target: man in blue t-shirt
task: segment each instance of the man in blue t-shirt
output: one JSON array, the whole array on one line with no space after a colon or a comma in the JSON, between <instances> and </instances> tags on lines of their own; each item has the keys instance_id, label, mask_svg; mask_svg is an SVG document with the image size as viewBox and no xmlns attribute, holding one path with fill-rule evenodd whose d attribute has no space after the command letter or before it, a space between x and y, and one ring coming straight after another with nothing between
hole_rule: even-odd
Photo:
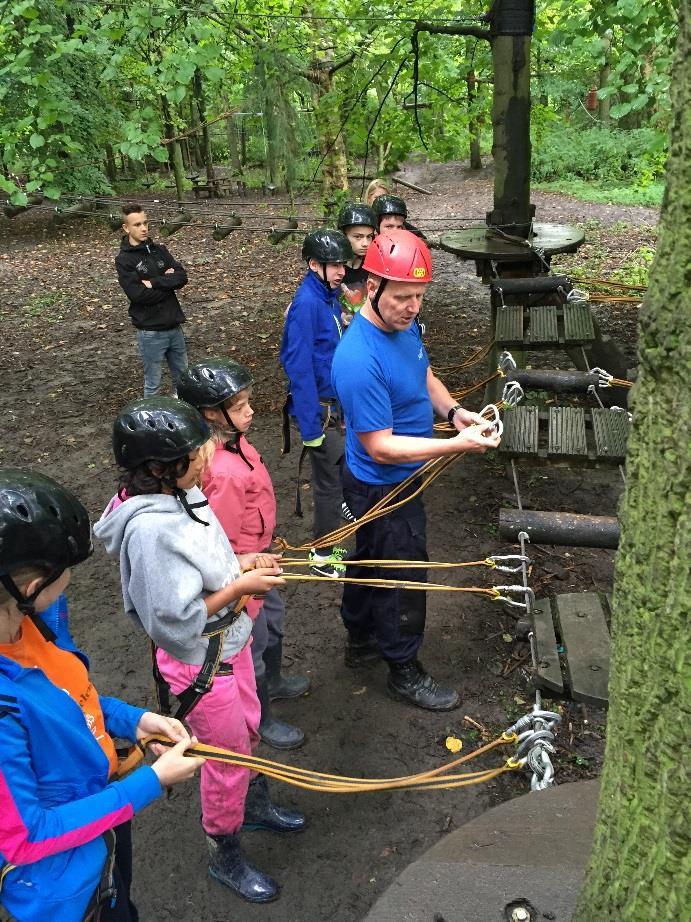
<instances>
[{"instance_id":1,"label":"man in blue t-shirt","mask_svg":"<svg viewBox=\"0 0 691 922\"><path fill-rule=\"evenodd\" d=\"M332 368L332 383L346 419L346 456L343 474L343 495L352 513L359 518L427 460L461 452L481 452L498 446L499 440L483 418L460 407L432 371L416 320L427 284L432 278L431 258L427 245L408 230L398 229L379 235L369 247L363 266L369 273L367 281L368 298L335 351ZM426 612L425 591L375 588L346 583L340 612L347 630L346 664L353 667L381 655L389 664L388 688L393 695L429 710L451 710L460 704L456 690L441 685L423 669L416 656L423 640ZM356 531L355 560L426 560L426 519L420 495ZM449 439L433 439L434 412L456 426L459 434ZM423 570L403 568L383 571L382 576L424 582ZM348 577L373 577L370 569L350 566Z\"/></svg>"}]
</instances>

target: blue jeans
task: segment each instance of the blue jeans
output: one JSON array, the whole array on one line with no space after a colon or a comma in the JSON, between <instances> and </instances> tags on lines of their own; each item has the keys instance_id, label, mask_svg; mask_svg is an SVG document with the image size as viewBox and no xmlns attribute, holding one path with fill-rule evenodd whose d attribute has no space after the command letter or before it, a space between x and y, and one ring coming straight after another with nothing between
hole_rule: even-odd
<instances>
[{"instance_id":1,"label":"blue jeans","mask_svg":"<svg viewBox=\"0 0 691 922\"><path fill-rule=\"evenodd\" d=\"M177 383L181 374L187 367L188 363L185 339L181 327L177 326L169 330L161 331L137 330L137 338L139 351L144 367L144 397L156 395L160 388L162 373L162 363L165 357L168 365L173 383L173 389L177 391Z\"/></svg>"}]
</instances>

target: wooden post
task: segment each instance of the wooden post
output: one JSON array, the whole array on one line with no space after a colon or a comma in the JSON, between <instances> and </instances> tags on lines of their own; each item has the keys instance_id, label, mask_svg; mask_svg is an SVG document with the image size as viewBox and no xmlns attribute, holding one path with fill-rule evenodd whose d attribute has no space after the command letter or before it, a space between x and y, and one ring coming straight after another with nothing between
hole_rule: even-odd
<instances>
[{"instance_id":1,"label":"wooden post","mask_svg":"<svg viewBox=\"0 0 691 922\"><path fill-rule=\"evenodd\" d=\"M495 0L489 15L491 19L491 40L494 78L492 117L493 131L493 152L495 167L494 192L494 208L487 216L487 224L500 226L504 232L525 238L529 235L534 209L530 202L530 176L531 154L530 131L530 68L531 34L534 26L535 6L534 0Z\"/></svg>"}]
</instances>

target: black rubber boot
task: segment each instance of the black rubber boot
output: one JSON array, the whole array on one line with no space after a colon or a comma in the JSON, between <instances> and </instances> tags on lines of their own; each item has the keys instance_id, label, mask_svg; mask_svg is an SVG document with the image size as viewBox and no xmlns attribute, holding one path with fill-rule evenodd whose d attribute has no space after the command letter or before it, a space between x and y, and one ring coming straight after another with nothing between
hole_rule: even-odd
<instances>
[{"instance_id":1,"label":"black rubber boot","mask_svg":"<svg viewBox=\"0 0 691 922\"><path fill-rule=\"evenodd\" d=\"M278 750L291 750L297 748L303 744L305 736L304 732L296 727L276 719L272 713L266 677L263 676L257 679L257 693L261 708L261 718L259 728L259 734L262 742Z\"/></svg>"},{"instance_id":2,"label":"black rubber boot","mask_svg":"<svg viewBox=\"0 0 691 922\"><path fill-rule=\"evenodd\" d=\"M357 637L349 633L346 642L344 657L344 662L347 667L351 668L355 668L373 663L383 659L376 640L373 635L369 635L362 638Z\"/></svg>"},{"instance_id":3,"label":"black rubber boot","mask_svg":"<svg viewBox=\"0 0 691 922\"><path fill-rule=\"evenodd\" d=\"M282 659L282 638L277 643L267 647L263 654L263 658L266 670L266 680L268 688L269 697L271 701L279 699L289 699L299 697L307 693L310 688L310 681L308 677L299 675L287 676L281 673Z\"/></svg>"},{"instance_id":4,"label":"black rubber boot","mask_svg":"<svg viewBox=\"0 0 691 922\"><path fill-rule=\"evenodd\" d=\"M279 886L273 878L261 872L248 862L243 853L238 833L225 835L213 836L206 835L210 856L209 871L210 875L249 902L262 903L273 901L279 897Z\"/></svg>"},{"instance_id":5,"label":"black rubber boot","mask_svg":"<svg viewBox=\"0 0 691 922\"><path fill-rule=\"evenodd\" d=\"M397 663L393 662L389 663L390 672L387 683L388 688L393 697L407 701L421 708L434 711L447 711L458 707L460 703L460 698L457 692L453 689L440 685L432 676L427 673L416 658L408 661Z\"/></svg>"},{"instance_id":6,"label":"black rubber boot","mask_svg":"<svg viewBox=\"0 0 691 922\"><path fill-rule=\"evenodd\" d=\"M302 831L306 825L306 820L304 815L296 811L287 810L277 806L271 800L269 795L267 779L260 775L251 781L245 803L245 812L243 830L266 830L283 833Z\"/></svg>"}]
</instances>

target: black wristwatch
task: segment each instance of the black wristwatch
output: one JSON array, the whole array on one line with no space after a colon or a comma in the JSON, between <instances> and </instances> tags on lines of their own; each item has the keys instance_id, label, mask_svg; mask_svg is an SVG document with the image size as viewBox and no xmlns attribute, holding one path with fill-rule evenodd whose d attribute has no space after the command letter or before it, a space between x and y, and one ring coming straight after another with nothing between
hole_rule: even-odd
<instances>
[{"instance_id":1,"label":"black wristwatch","mask_svg":"<svg viewBox=\"0 0 691 922\"><path fill-rule=\"evenodd\" d=\"M462 409L461 405L457 403L452 407L450 409L447 414L447 419L449 424L452 425L454 416L456 412Z\"/></svg>"}]
</instances>

